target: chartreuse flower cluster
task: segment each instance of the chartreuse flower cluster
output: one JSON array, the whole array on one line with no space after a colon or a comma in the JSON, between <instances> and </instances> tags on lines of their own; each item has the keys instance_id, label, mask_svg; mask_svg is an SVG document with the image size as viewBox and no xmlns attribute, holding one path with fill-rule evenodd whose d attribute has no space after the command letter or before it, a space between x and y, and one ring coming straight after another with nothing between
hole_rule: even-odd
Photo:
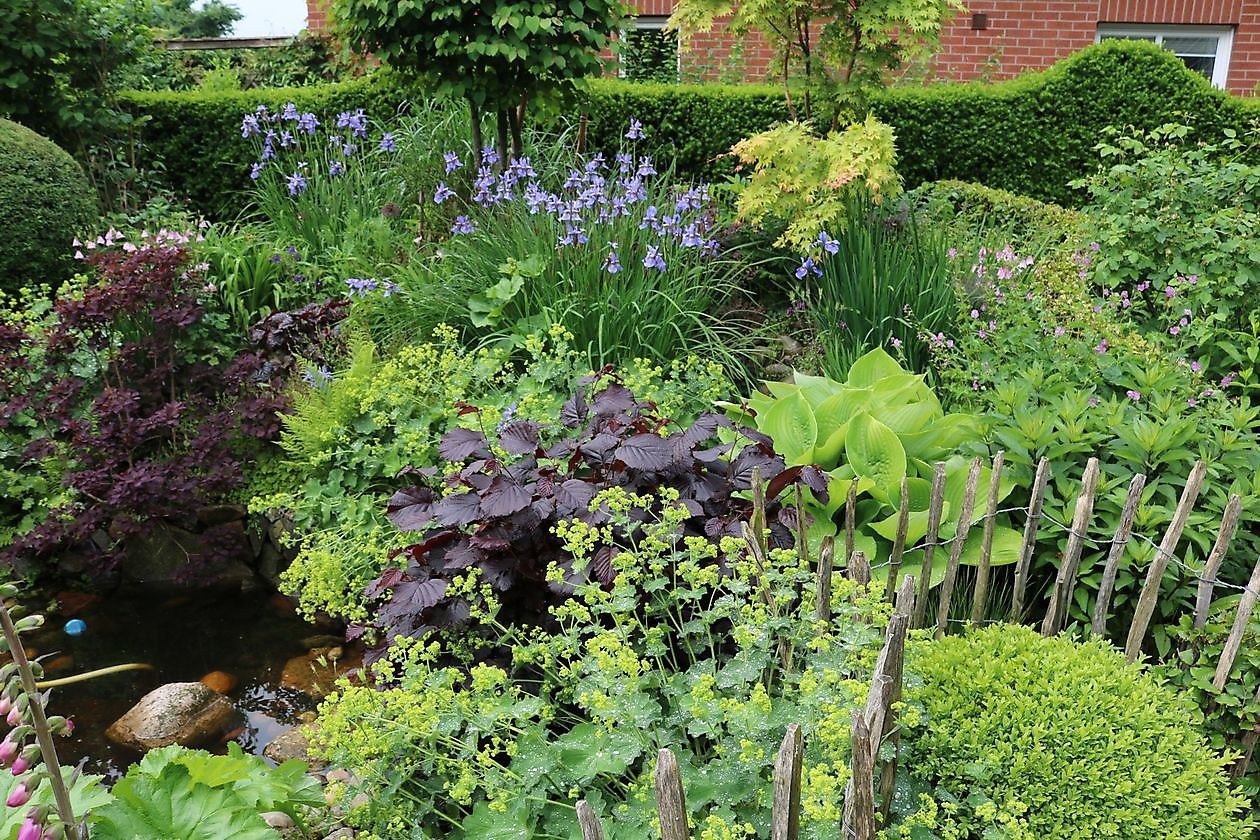
<instances>
[{"instance_id":1,"label":"chartreuse flower cluster","mask_svg":"<svg viewBox=\"0 0 1260 840\"><path fill-rule=\"evenodd\" d=\"M793 550L773 549L764 567L748 558L744 541L679 536L688 514L670 491L644 498L614 488L597 494L590 507L610 513L610 526L567 520L555 529L578 566L609 562L617 573L611 585L577 584L570 599L553 608L546 627L509 626L476 572L460 578L451 587L469 606L474 618L464 636L431 636L426 641L400 640L377 668L376 688L346 685L322 707L317 749L364 780L372 799L349 817L371 837L393 837L405 825L417 837L476 838L506 831L517 837L572 836L575 800L585 797L600 814L610 838L640 839L656 831L652 776L657 749L669 747L679 755L693 824L702 839L727 840L769 836L772 761L788 724L800 723L806 741L802 838L833 837L848 777L850 714L864 700L888 611L876 584L868 594L837 578L830 622L817 621L813 612L814 569ZM563 585L567 576L555 566L548 577ZM616 545L614 533L635 534Z\"/></svg>"}]
</instances>

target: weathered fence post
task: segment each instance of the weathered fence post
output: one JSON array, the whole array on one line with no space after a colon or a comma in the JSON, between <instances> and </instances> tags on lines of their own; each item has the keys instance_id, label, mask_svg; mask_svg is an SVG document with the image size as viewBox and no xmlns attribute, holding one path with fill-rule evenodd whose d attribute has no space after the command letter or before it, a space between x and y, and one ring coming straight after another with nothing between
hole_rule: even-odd
<instances>
[{"instance_id":1,"label":"weathered fence post","mask_svg":"<svg viewBox=\"0 0 1260 840\"><path fill-rule=\"evenodd\" d=\"M689 840L689 826L683 786L678 763L675 754L670 749L660 749L658 753L658 757L655 775L655 788L662 840Z\"/></svg>"},{"instance_id":2,"label":"weathered fence post","mask_svg":"<svg viewBox=\"0 0 1260 840\"><path fill-rule=\"evenodd\" d=\"M938 541L944 500L945 466L944 462L937 462L934 467L929 508L928 527L925 539L923 560L920 575L920 589L915 604L915 609L912 619L912 628L923 628L926 615L927 598L930 587L933 561Z\"/></svg>"},{"instance_id":3,"label":"weathered fence post","mask_svg":"<svg viewBox=\"0 0 1260 840\"><path fill-rule=\"evenodd\" d=\"M972 626L982 624L986 610L991 566L991 553L1004 459L1004 451L999 451L995 456L993 462L982 537L980 562L977 568L971 617Z\"/></svg>"},{"instance_id":4,"label":"weathered fence post","mask_svg":"<svg viewBox=\"0 0 1260 840\"><path fill-rule=\"evenodd\" d=\"M896 580L902 563L908 531L910 501L907 477L903 476L901 481L899 510L897 528L890 558L886 592L888 599L892 599L896 590Z\"/></svg>"},{"instance_id":5,"label":"weathered fence post","mask_svg":"<svg viewBox=\"0 0 1260 840\"><path fill-rule=\"evenodd\" d=\"M1107 613L1118 573L1118 567L1131 537L1132 526L1146 481L1146 476L1139 473L1133 477L1117 529L1113 537L1109 554L1104 567L1091 624L1092 635L1101 636L1105 634Z\"/></svg>"},{"instance_id":6,"label":"weathered fence post","mask_svg":"<svg viewBox=\"0 0 1260 840\"><path fill-rule=\"evenodd\" d=\"M1023 620L1024 598L1032 559L1035 549L1049 474L1049 459L1043 456L1038 463L1028 509L1028 518L1026 523L1019 557L1016 567L1012 602L1011 621L1018 623Z\"/></svg>"},{"instance_id":7,"label":"weathered fence post","mask_svg":"<svg viewBox=\"0 0 1260 840\"><path fill-rule=\"evenodd\" d=\"M1240 650L1250 622L1251 615L1260 596L1260 559L1258 559L1239 603L1231 630L1224 647L1212 683L1217 693L1223 690L1235 660Z\"/></svg>"},{"instance_id":8,"label":"weathered fence post","mask_svg":"<svg viewBox=\"0 0 1260 840\"><path fill-rule=\"evenodd\" d=\"M885 643L877 659L865 708L854 711L851 741L851 775L845 794L843 837L871 840L875 837L876 825L874 793L874 771L881 740L890 725L892 704L899 698L904 664L904 648L909 619L904 609L909 609L914 585L912 579L908 577L899 596L897 609L889 620Z\"/></svg>"},{"instance_id":9,"label":"weathered fence post","mask_svg":"<svg viewBox=\"0 0 1260 840\"><path fill-rule=\"evenodd\" d=\"M1172 521L1150 565L1146 579L1138 599L1134 617L1130 626L1125 647L1126 662L1132 663L1138 658L1146 631L1153 616L1163 576L1167 566L1174 554L1196 500L1206 472L1206 465L1201 461L1196 464L1188 478Z\"/></svg>"},{"instance_id":10,"label":"weathered fence post","mask_svg":"<svg viewBox=\"0 0 1260 840\"><path fill-rule=\"evenodd\" d=\"M855 546L857 478L850 482L846 498L844 523L845 535L845 564L847 568L852 558Z\"/></svg>"},{"instance_id":11,"label":"weathered fence post","mask_svg":"<svg viewBox=\"0 0 1260 840\"><path fill-rule=\"evenodd\" d=\"M1069 611L1081 552L1092 512L1100 472L1099 459L1090 458L1085 469L1068 540L1058 572L1050 606L1043 620L1042 635L1049 636L1057 634L1061 630Z\"/></svg>"},{"instance_id":12,"label":"weathered fence post","mask_svg":"<svg viewBox=\"0 0 1260 840\"><path fill-rule=\"evenodd\" d=\"M799 724L790 724L779 749L774 770L771 840L799 840L801 782L803 755L803 739Z\"/></svg>"},{"instance_id":13,"label":"weathered fence post","mask_svg":"<svg viewBox=\"0 0 1260 840\"><path fill-rule=\"evenodd\" d=\"M944 578L938 597L935 638L940 639L945 635L954 587L962 553L971 527L971 522L982 464L982 460L978 457L971 462L966 485Z\"/></svg>"},{"instance_id":14,"label":"weathered fence post","mask_svg":"<svg viewBox=\"0 0 1260 840\"><path fill-rule=\"evenodd\" d=\"M1194 622L1194 628L1201 629L1205 626L1216 580L1216 576L1234 535L1241 511L1241 498L1235 493L1230 498L1223 516L1216 540L1206 562L1198 584Z\"/></svg>"},{"instance_id":15,"label":"weathered fence post","mask_svg":"<svg viewBox=\"0 0 1260 840\"><path fill-rule=\"evenodd\" d=\"M577 801L576 808L577 817L583 840L605 840L605 836L599 819L585 799Z\"/></svg>"},{"instance_id":16,"label":"weathered fence post","mask_svg":"<svg viewBox=\"0 0 1260 840\"><path fill-rule=\"evenodd\" d=\"M818 574L815 609L817 620L829 623L831 615L831 605L832 582L834 551L834 537L828 536L822 542L819 555Z\"/></svg>"}]
</instances>

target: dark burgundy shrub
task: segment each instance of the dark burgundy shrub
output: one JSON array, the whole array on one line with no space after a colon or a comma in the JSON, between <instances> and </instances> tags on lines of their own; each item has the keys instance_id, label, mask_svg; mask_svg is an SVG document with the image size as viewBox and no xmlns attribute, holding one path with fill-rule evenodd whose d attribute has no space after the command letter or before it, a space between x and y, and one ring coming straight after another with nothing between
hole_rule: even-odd
<instances>
[{"instance_id":1,"label":"dark burgundy shrub","mask_svg":"<svg viewBox=\"0 0 1260 840\"><path fill-rule=\"evenodd\" d=\"M725 416L704 413L689 428L672 429L651 403L637 401L631 392L605 370L565 402L557 429L546 429L531 421L508 422L492 432L494 447L486 432L457 428L444 435L439 453L456 468L439 483L435 469L411 470L426 481L396 492L387 508L390 520L405 532L421 532L422 539L398 551L406 565L385 571L365 592L379 604L373 627L379 639L420 636L434 628L462 624L468 617L467 605L444 594L452 578L475 566L498 595L507 621L544 622L547 607L568 594L579 573L609 585L613 580L612 553L630 534L614 534L614 544L600 546L589 569L578 573L553 530L558 521L575 518L600 527L610 522L608 512L590 504L601 490L617 487L643 497L673 488L690 514L684 534L718 539L726 535L741 536L753 504L739 493L750 489L755 470L767 484L767 517L771 546L790 547L798 521L796 509L779 504L781 492L799 481L825 498L826 478L816 467L786 467L766 435L736 426ZM552 562L565 570L569 585L548 584L545 573ZM632 511L632 518L642 522L657 511ZM728 430L725 443L718 438L718 429ZM352 638L368 628L351 627ZM478 412L472 406L461 406L464 413Z\"/></svg>"},{"instance_id":2,"label":"dark burgundy shrub","mask_svg":"<svg viewBox=\"0 0 1260 840\"><path fill-rule=\"evenodd\" d=\"M23 459L28 464L53 462L69 494L39 525L19 535L3 552L4 560L39 559L71 547L95 546L101 567L109 567L121 543L152 519L188 524L202 508L242 483L242 463L277 433L285 361L259 348L240 352L227 341L200 301L203 282L190 267L185 248L152 245L124 253L96 253L89 261L100 279L78 296L58 301L46 327L6 328L0 335L0 428L22 428L25 440Z\"/></svg>"}]
</instances>

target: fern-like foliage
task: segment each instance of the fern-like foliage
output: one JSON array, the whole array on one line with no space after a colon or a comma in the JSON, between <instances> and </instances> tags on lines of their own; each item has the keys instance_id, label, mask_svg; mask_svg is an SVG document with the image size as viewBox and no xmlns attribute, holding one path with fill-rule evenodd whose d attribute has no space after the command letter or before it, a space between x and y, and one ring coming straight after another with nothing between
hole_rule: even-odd
<instances>
[{"instance_id":1,"label":"fern-like foliage","mask_svg":"<svg viewBox=\"0 0 1260 840\"><path fill-rule=\"evenodd\" d=\"M737 211L741 220L785 226L776 244L805 252L821 231L836 233L846 224L847 210L852 199L865 193L877 204L901 192L901 180L895 169L895 139L891 127L868 115L866 120L821 138L812 132L808 123L785 123L737 143L732 151L752 173L738 194Z\"/></svg>"}]
</instances>

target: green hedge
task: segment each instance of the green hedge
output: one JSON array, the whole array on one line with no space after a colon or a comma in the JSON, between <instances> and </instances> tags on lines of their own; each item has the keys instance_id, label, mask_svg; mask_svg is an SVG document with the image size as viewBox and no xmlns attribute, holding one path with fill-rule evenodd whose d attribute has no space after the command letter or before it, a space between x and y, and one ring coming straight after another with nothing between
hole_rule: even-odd
<instances>
[{"instance_id":1,"label":"green hedge","mask_svg":"<svg viewBox=\"0 0 1260 840\"><path fill-rule=\"evenodd\" d=\"M725 156L735 142L789 118L782 87L760 85L706 86L631 83L610 79L593 80L586 89L579 92L577 107L588 116L588 144L609 154L617 150L632 118L644 123L646 138L638 144L639 149L654 154L661 163L673 162L678 172L699 175L712 179L734 171L734 159Z\"/></svg>"},{"instance_id":2,"label":"green hedge","mask_svg":"<svg viewBox=\"0 0 1260 840\"><path fill-rule=\"evenodd\" d=\"M1210 135L1260 119L1260 99L1232 96L1215 88L1170 53L1145 42L1116 40L1090 47L1045 71L994 84L975 83L896 87L879 92L871 105L876 115L895 126L901 169L908 186L944 179L971 181L1070 206L1080 202L1067 183L1093 170L1098 158L1094 149L1107 125L1131 125L1147 129L1173 120L1194 125ZM289 89L220 93L130 93L124 100L133 113L150 117L142 136L148 145L146 159L164 161L170 185L201 209L223 216L237 206L250 159L249 147L239 140L240 115L262 101L274 106L292 100L302 109L324 114L361 106L379 120L407 106L415 93L389 74L380 73L354 82ZM687 86L631 83L601 78L577 93L571 109L588 115L588 143L592 148L614 152L632 116L642 121L649 134L639 149L655 152L662 162L672 159L680 172L717 179L734 170L731 158L722 157L734 142L788 117L781 89L769 86Z\"/></svg>"},{"instance_id":3,"label":"green hedge","mask_svg":"<svg viewBox=\"0 0 1260 840\"><path fill-rule=\"evenodd\" d=\"M241 139L241 117L263 103L276 110L291 100L300 110L315 112L321 120L334 119L339 112L363 107L371 118L384 121L408 109L415 92L391 74L379 73L360 79L342 83L298 87L219 92L129 92L123 95L123 106L134 115L147 118L141 129L141 160L152 169L158 163L164 170L164 181L177 195L189 198L196 209L218 219L236 216L243 207L240 192L247 184L250 165L257 157L253 146Z\"/></svg>"},{"instance_id":4,"label":"green hedge","mask_svg":"<svg viewBox=\"0 0 1260 840\"><path fill-rule=\"evenodd\" d=\"M0 291L12 292L24 286L46 283L54 289L72 274L74 266L72 240L87 231L98 215L95 193L80 167L71 156L50 140L23 126L0 118L0 230L4 231L6 243L0 254Z\"/></svg>"},{"instance_id":5,"label":"green hedge","mask_svg":"<svg viewBox=\"0 0 1260 840\"><path fill-rule=\"evenodd\" d=\"M896 128L900 169L909 185L944 179L972 181L1068 206L1080 204L1083 196L1069 189L1068 182L1093 170L1099 160L1094 149L1107 125L1132 126L1147 129L1172 121L1196 126L1209 135L1218 135L1223 128L1243 128L1251 120L1260 119L1260 100L1232 96L1215 88L1170 53L1146 42L1113 40L1087 48L1046 71L995 84L947 84L889 89L877 96L873 111Z\"/></svg>"}]
</instances>

